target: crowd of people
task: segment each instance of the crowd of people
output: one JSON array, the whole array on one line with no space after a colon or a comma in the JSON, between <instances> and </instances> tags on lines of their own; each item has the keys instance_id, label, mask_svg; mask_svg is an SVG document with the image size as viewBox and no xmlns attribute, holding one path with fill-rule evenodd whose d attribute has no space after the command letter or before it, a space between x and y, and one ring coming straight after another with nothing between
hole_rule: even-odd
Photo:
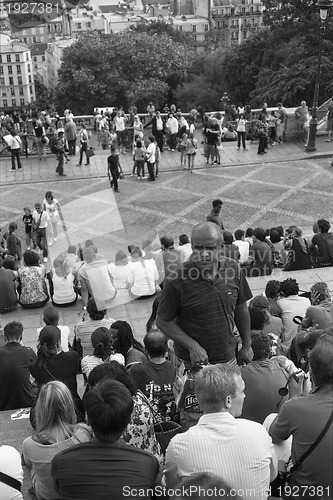
<instances>
[{"instance_id":1,"label":"crowd of people","mask_svg":"<svg viewBox=\"0 0 333 500\"><path fill-rule=\"evenodd\" d=\"M197 499L195 485L207 488L201 496L209 497L212 485L219 489L214 498L226 497L262 499L282 496L332 499L333 305L328 285L323 282L314 283L309 293L300 290L297 281L287 275L282 281L268 280L264 294L253 297L246 277L270 275L275 266L287 271L333 266L333 238L328 220L320 219L314 224L312 236L306 238L298 226L270 228L240 228L231 234L221 216L223 200L215 199L205 220L194 227L191 235L181 234L176 242L170 235L117 250L113 263L102 257L93 241L87 240L82 247L70 246L49 264L49 247L56 240L61 206L49 190L43 201L36 203L33 213L27 206L22 217L26 238L22 243L17 235L17 224L11 222L1 238L0 277L0 312L4 315L18 308L43 308L43 327L36 330L36 342L32 348L25 347L24 325L18 321L6 322L0 349L0 412L29 407L32 430L22 444L22 462L31 472L32 492L38 500L108 498L139 497L150 498L162 491L165 498L187 497L183 489L176 495L177 488L193 487L191 496ZM19 453L4 443L0 448L0 497L8 500L21 499L22 468ZM112 316L112 306L154 297L142 344L134 335L135 325ZM73 328L59 324L59 308L74 305L79 300L82 304L81 318ZM291 459L293 465L292 473L283 491L283 468ZM78 389L78 373L84 378L84 395Z\"/></svg>"}]
</instances>

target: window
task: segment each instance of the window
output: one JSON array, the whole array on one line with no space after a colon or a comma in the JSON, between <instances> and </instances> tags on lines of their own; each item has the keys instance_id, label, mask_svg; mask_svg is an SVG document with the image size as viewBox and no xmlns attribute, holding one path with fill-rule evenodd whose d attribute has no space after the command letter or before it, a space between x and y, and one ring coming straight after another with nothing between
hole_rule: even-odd
<instances>
[{"instance_id":1,"label":"window","mask_svg":"<svg viewBox=\"0 0 333 500\"><path fill-rule=\"evenodd\" d=\"M29 59L29 53L26 53L26 61L30 60Z\"/></svg>"},{"instance_id":2,"label":"window","mask_svg":"<svg viewBox=\"0 0 333 500\"><path fill-rule=\"evenodd\" d=\"M23 40L24 43L27 43L27 37L24 37Z\"/></svg>"},{"instance_id":3,"label":"window","mask_svg":"<svg viewBox=\"0 0 333 500\"><path fill-rule=\"evenodd\" d=\"M247 37L247 33L245 30L243 33L243 38L246 39Z\"/></svg>"},{"instance_id":4,"label":"window","mask_svg":"<svg viewBox=\"0 0 333 500\"><path fill-rule=\"evenodd\" d=\"M207 31L208 31L209 27L208 24L205 24L205 26L204 30Z\"/></svg>"},{"instance_id":5,"label":"window","mask_svg":"<svg viewBox=\"0 0 333 500\"><path fill-rule=\"evenodd\" d=\"M28 71L30 74L31 70L31 66L32 65L28 64Z\"/></svg>"},{"instance_id":6,"label":"window","mask_svg":"<svg viewBox=\"0 0 333 500\"><path fill-rule=\"evenodd\" d=\"M53 32L55 31L55 27L54 24L50 24L50 31Z\"/></svg>"},{"instance_id":7,"label":"window","mask_svg":"<svg viewBox=\"0 0 333 500\"><path fill-rule=\"evenodd\" d=\"M16 62L20 62L20 55L19 54L15 54L15 60Z\"/></svg>"},{"instance_id":8,"label":"window","mask_svg":"<svg viewBox=\"0 0 333 500\"><path fill-rule=\"evenodd\" d=\"M12 68L12 66L8 66L8 73L11 74L13 73Z\"/></svg>"},{"instance_id":9,"label":"window","mask_svg":"<svg viewBox=\"0 0 333 500\"><path fill-rule=\"evenodd\" d=\"M23 87L19 87L19 95L24 95L24 92Z\"/></svg>"},{"instance_id":10,"label":"window","mask_svg":"<svg viewBox=\"0 0 333 500\"><path fill-rule=\"evenodd\" d=\"M35 36L33 36L32 39L33 43L37 43L37 40Z\"/></svg>"},{"instance_id":11,"label":"window","mask_svg":"<svg viewBox=\"0 0 333 500\"><path fill-rule=\"evenodd\" d=\"M221 23L219 20L217 23L217 29L220 30L221 30Z\"/></svg>"},{"instance_id":12,"label":"window","mask_svg":"<svg viewBox=\"0 0 333 500\"><path fill-rule=\"evenodd\" d=\"M57 24L56 26L56 30L58 31L62 31L62 25L61 24Z\"/></svg>"},{"instance_id":13,"label":"window","mask_svg":"<svg viewBox=\"0 0 333 500\"><path fill-rule=\"evenodd\" d=\"M21 85L22 85L22 78L20 75L18 78L18 84Z\"/></svg>"},{"instance_id":14,"label":"window","mask_svg":"<svg viewBox=\"0 0 333 500\"><path fill-rule=\"evenodd\" d=\"M3 99L3 106L6 107L8 106L7 99Z\"/></svg>"},{"instance_id":15,"label":"window","mask_svg":"<svg viewBox=\"0 0 333 500\"><path fill-rule=\"evenodd\" d=\"M16 99L12 99L12 106L14 106L15 108L16 104Z\"/></svg>"},{"instance_id":16,"label":"window","mask_svg":"<svg viewBox=\"0 0 333 500\"><path fill-rule=\"evenodd\" d=\"M9 77L9 85L14 85L14 78L13 77Z\"/></svg>"},{"instance_id":17,"label":"window","mask_svg":"<svg viewBox=\"0 0 333 500\"><path fill-rule=\"evenodd\" d=\"M87 22L86 24L87 28L91 28L91 22Z\"/></svg>"},{"instance_id":18,"label":"window","mask_svg":"<svg viewBox=\"0 0 333 500\"><path fill-rule=\"evenodd\" d=\"M17 72L19 75L21 72L21 66L19 65L16 66Z\"/></svg>"},{"instance_id":19,"label":"window","mask_svg":"<svg viewBox=\"0 0 333 500\"><path fill-rule=\"evenodd\" d=\"M81 29L81 23L77 23L77 29Z\"/></svg>"},{"instance_id":20,"label":"window","mask_svg":"<svg viewBox=\"0 0 333 500\"><path fill-rule=\"evenodd\" d=\"M197 36L195 35L193 35L193 41L196 42L197 40Z\"/></svg>"},{"instance_id":21,"label":"window","mask_svg":"<svg viewBox=\"0 0 333 500\"><path fill-rule=\"evenodd\" d=\"M2 61L2 55L0 53L0 64Z\"/></svg>"},{"instance_id":22,"label":"window","mask_svg":"<svg viewBox=\"0 0 333 500\"><path fill-rule=\"evenodd\" d=\"M3 66L0 66L0 74L3 74L4 73Z\"/></svg>"},{"instance_id":23,"label":"window","mask_svg":"<svg viewBox=\"0 0 333 500\"><path fill-rule=\"evenodd\" d=\"M4 77L0 77L0 83L1 85L5 85L5 81Z\"/></svg>"},{"instance_id":24,"label":"window","mask_svg":"<svg viewBox=\"0 0 333 500\"><path fill-rule=\"evenodd\" d=\"M11 60L11 55L9 54L7 54L7 62L9 62L10 64Z\"/></svg>"},{"instance_id":25,"label":"window","mask_svg":"<svg viewBox=\"0 0 333 500\"><path fill-rule=\"evenodd\" d=\"M42 59L43 63L45 60L45 56L43 54Z\"/></svg>"},{"instance_id":26,"label":"window","mask_svg":"<svg viewBox=\"0 0 333 500\"><path fill-rule=\"evenodd\" d=\"M29 85L32 81L32 79L30 75L29 76Z\"/></svg>"},{"instance_id":27,"label":"window","mask_svg":"<svg viewBox=\"0 0 333 500\"><path fill-rule=\"evenodd\" d=\"M33 56L33 61L36 62L37 62L37 56Z\"/></svg>"},{"instance_id":28,"label":"window","mask_svg":"<svg viewBox=\"0 0 333 500\"><path fill-rule=\"evenodd\" d=\"M192 27L194 34L196 31L197 26L195 25L193 25L193 29Z\"/></svg>"},{"instance_id":29,"label":"window","mask_svg":"<svg viewBox=\"0 0 333 500\"><path fill-rule=\"evenodd\" d=\"M33 94L33 86L30 86L30 93Z\"/></svg>"},{"instance_id":30,"label":"window","mask_svg":"<svg viewBox=\"0 0 333 500\"><path fill-rule=\"evenodd\" d=\"M231 12L230 10L231 15L235 15L235 8L231 8Z\"/></svg>"},{"instance_id":31,"label":"window","mask_svg":"<svg viewBox=\"0 0 333 500\"><path fill-rule=\"evenodd\" d=\"M178 27L179 31L182 31L184 29L182 28L184 27L180 26Z\"/></svg>"},{"instance_id":32,"label":"window","mask_svg":"<svg viewBox=\"0 0 333 500\"><path fill-rule=\"evenodd\" d=\"M24 106L25 102L24 98L21 98L20 101L20 106Z\"/></svg>"},{"instance_id":33,"label":"window","mask_svg":"<svg viewBox=\"0 0 333 500\"><path fill-rule=\"evenodd\" d=\"M15 96L15 88L13 87L10 88L11 96Z\"/></svg>"}]
</instances>

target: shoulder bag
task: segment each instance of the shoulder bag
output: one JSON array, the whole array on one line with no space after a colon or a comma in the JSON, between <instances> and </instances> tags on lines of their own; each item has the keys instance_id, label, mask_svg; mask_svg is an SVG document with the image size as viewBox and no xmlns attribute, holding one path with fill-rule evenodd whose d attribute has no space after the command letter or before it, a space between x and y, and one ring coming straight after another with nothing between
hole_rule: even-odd
<instances>
[{"instance_id":1,"label":"shoulder bag","mask_svg":"<svg viewBox=\"0 0 333 500\"><path fill-rule=\"evenodd\" d=\"M20 492L21 492L21 482L14 478L2 472L0 472L0 482L1 482L14 489Z\"/></svg>"}]
</instances>

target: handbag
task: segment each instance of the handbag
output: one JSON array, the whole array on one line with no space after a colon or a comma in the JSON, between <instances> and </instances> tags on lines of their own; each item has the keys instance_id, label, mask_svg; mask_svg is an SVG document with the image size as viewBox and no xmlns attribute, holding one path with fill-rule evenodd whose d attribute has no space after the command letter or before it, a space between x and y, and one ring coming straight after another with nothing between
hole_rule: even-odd
<instances>
[{"instance_id":1,"label":"handbag","mask_svg":"<svg viewBox=\"0 0 333 500\"><path fill-rule=\"evenodd\" d=\"M157 417L162 419L162 421L154 423L154 427L155 435L157 440L160 445L163 454L165 454L167 448L171 440L176 434L183 433L182 427L177 423L171 420L167 420L164 416L157 412L147 397L141 392L141 397L146 403L149 407L152 413L154 419Z\"/></svg>"},{"instance_id":2,"label":"handbag","mask_svg":"<svg viewBox=\"0 0 333 500\"><path fill-rule=\"evenodd\" d=\"M91 148L87 149L86 154L87 158L89 158L95 155L94 149L93 147L89 147Z\"/></svg>"}]
</instances>

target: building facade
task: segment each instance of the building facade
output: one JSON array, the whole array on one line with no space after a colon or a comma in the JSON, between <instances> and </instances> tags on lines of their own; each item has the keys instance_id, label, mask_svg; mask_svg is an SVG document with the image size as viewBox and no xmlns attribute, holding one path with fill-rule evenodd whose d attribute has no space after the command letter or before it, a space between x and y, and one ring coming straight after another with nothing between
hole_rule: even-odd
<instances>
[{"instance_id":1,"label":"building facade","mask_svg":"<svg viewBox=\"0 0 333 500\"><path fill-rule=\"evenodd\" d=\"M34 82L32 58L30 49L26 46L21 44L5 35L0 35L0 44L1 48L0 59L0 87L1 91L0 100L0 107L7 110L14 109L32 104L36 100Z\"/></svg>"}]
</instances>

